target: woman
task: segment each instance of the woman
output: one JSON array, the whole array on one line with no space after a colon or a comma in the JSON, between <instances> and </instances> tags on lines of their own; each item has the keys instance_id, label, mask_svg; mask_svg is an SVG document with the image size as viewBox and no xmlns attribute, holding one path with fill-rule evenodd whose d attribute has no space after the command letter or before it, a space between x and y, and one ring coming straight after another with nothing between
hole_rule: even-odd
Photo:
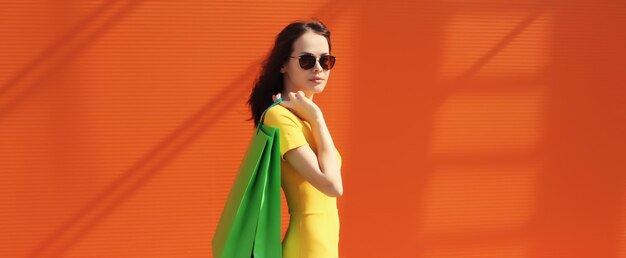
<instances>
[{"instance_id":1,"label":"woman","mask_svg":"<svg viewBox=\"0 0 626 258\"><path fill-rule=\"evenodd\" d=\"M281 184L287 200L290 216L289 226L282 244L284 258L338 258L339 221L336 198L343 194L341 172L341 157L332 140L321 110L313 101L314 95L323 91L336 58L330 55L330 32L320 21L296 22L288 25L280 32L256 82L248 102L256 127L263 112L275 101L282 97L283 101L268 110L262 123L279 129L281 162Z\"/></svg>"}]
</instances>

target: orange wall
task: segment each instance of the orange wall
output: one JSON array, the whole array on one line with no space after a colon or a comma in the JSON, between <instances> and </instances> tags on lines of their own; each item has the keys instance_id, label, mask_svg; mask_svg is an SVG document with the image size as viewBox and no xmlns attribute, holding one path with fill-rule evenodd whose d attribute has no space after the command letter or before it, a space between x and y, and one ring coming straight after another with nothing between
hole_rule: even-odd
<instances>
[{"instance_id":1,"label":"orange wall","mask_svg":"<svg viewBox=\"0 0 626 258\"><path fill-rule=\"evenodd\" d=\"M254 76L276 33L292 20L318 17L330 26L337 63L325 92L315 98L324 111L338 149L343 153L345 193L339 203L341 222L340 257L619 257L626 258L626 129L626 65L626 2L578 0L566 1L321 1L53 1L0 0L0 91L0 257L211 257L210 242L229 188L252 133L246 102Z\"/></svg>"}]
</instances>

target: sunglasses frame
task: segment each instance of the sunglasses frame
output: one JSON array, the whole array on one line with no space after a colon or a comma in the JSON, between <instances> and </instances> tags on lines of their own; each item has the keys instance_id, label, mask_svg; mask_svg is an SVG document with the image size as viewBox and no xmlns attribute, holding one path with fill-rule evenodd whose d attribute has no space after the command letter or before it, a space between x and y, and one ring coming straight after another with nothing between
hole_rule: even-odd
<instances>
[{"instance_id":1,"label":"sunglasses frame","mask_svg":"<svg viewBox=\"0 0 626 258\"><path fill-rule=\"evenodd\" d=\"M305 70L308 70L314 67L319 62L322 69L327 71L332 69L333 68L336 61L336 57L331 55L323 55L318 58L315 55L308 53L307 54L303 54L299 56L293 57L295 56L290 56L290 58L294 58L298 59L300 67ZM312 66L308 67L304 64L303 63L303 57L311 57L315 59L315 61ZM324 57L328 58L329 64L329 66L325 68L325 62L323 63L319 61Z\"/></svg>"}]
</instances>

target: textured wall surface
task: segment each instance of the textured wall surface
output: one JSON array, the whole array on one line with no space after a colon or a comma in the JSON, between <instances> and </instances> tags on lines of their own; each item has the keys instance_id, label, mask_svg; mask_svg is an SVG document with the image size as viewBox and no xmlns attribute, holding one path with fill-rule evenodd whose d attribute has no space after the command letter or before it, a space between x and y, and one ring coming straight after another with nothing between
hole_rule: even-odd
<instances>
[{"instance_id":1,"label":"textured wall surface","mask_svg":"<svg viewBox=\"0 0 626 258\"><path fill-rule=\"evenodd\" d=\"M626 71L626 2L581 0L561 1L514 0L366 1L164 1L160 0L54 1L0 0L0 257L211 257L211 240L225 200L254 128L246 104L254 78L276 35L289 21L318 17L330 27L337 64L323 93L314 98L323 110L336 145L343 157L344 196L339 199L341 226L340 257L427 257L431 258L472 257L626 257ZM283 231L289 218L283 202Z\"/></svg>"}]
</instances>

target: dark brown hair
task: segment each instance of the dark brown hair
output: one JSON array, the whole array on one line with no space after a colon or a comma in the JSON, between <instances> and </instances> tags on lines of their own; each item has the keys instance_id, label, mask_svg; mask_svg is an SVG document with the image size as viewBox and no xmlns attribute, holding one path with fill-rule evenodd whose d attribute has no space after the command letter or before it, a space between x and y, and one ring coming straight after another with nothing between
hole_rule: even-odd
<instances>
[{"instance_id":1,"label":"dark brown hair","mask_svg":"<svg viewBox=\"0 0 626 258\"><path fill-rule=\"evenodd\" d=\"M271 51L266 59L263 63L261 72L255 82L251 93L248 102L252 116L249 120L254 119L254 126L256 127L260 120L262 113L273 103L272 96L283 91L284 88L283 75L280 70L293 51L293 43L308 30L323 36L327 39L330 51L331 42L330 39L330 32L324 24L317 20L307 22L297 21L286 26L276 37L274 45Z\"/></svg>"}]
</instances>

